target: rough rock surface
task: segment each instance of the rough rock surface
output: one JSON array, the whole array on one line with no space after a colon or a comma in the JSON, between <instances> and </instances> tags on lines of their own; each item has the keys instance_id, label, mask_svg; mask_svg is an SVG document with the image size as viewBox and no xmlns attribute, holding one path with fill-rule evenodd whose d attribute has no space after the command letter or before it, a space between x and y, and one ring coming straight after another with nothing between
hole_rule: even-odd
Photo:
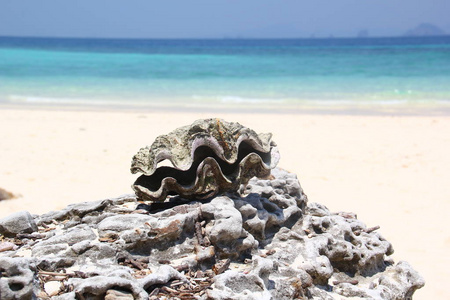
<instances>
[{"instance_id":1,"label":"rough rock surface","mask_svg":"<svg viewBox=\"0 0 450 300\"><path fill-rule=\"evenodd\" d=\"M27 211L21 211L12 214L6 217L0 219L0 234L9 237L15 236L16 234L25 233L31 233L37 231L38 229L34 220L30 213Z\"/></svg>"},{"instance_id":2,"label":"rough rock surface","mask_svg":"<svg viewBox=\"0 0 450 300\"><path fill-rule=\"evenodd\" d=\"M378 227L368 228L351 213L332 213L322 205L308 202L295 175L275 168L272 178L267 180L253 179L240 193L223 195L201 201L188 201L175 196L166 202L147 205L139 204L134 196L127 195L114 199L70 205L66 209L31 218L38 228L0 236L0 265L0 299L7 299L102 299L346 299L410 299L415 290L423 286L425 281L407 262L394 263L390 257L393 251L391 244L377 232Z\"/></svg>"}]
</instances>

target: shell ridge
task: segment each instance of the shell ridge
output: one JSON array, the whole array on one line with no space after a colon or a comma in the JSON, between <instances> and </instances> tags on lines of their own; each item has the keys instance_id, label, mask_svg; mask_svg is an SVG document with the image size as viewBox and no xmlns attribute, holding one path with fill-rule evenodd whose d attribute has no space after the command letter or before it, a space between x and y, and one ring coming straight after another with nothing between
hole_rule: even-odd
<instances>
[{"instance_id":1,"label":"shell ridge","mask_svg":"<svg viewBox=\"0 0 450 300\"><path fill-rule=\"evenodd\" d=\"M250 178L259 174L259 177L267 177L270 173L271 166L265 163L259 155L255 153L249 153L241 160L235 173L230 176L223 173L219 164L214 158L208 157L201 162L197 168L195 179L189 183L185 184L180 184L175 177L166 177L161 180L161 183L157 190L152 190L141 185L136 185L132 188L139 187L139 190L146 189L148 195L152 197L151 201L157 201L156 199L166 198L170 190L178 194L182 194L190 190L194 190L201 194L205 193L205 186L204 181L208 178L212 178L222 184L220 185L226 189L235 189L239 187L232 183L235 176L237 179L248 178L248 180L243 180L242 183L247 183ZM212 176L207 176L206 173L211 169L216 169L220 172L212 172ZM214 192L222 192L218 187ZM248 165L252 165L252 168L248 168Z\"/></svg>"},{"instance_id":2,"label":"shell ridge","mask_svg":"<svg viewBox=\"0 0 450 300\"><path fill-rule=\"evenodd\" d=\"M235 154L243 135L248 140L255 140L253 144L256 150L268 152L270 149L270 144L271 134L257 134L251 129L247 128L236 122L227 122L222 119L212 119L198 120L191 125L184 126L174 130L168 134L158 136L150 147L142 148L133 159L132 169L132 173L136 173L141 172L145 174L152 174L158 167L158 163L163 160L159 159L161 152L168 154L164 159L169 159L175 168L184 169L188 169L192 164L192 155L195 151L196 140L199 138L201 140L208 136L211 139L215 138L216 141L215 146L220 146L219 136L223 141L224 137L229 137L231 143L230 158L227 159L222 147L213 147L218 155L232 164L236 158ZM176 137L181 136L187 131L189 137L187 141ZM185 155L190 153L191 157Z\"/></svg>"},{"instance_id":3,"label":"shell ridge","mask_svg":"<svg viewBox=\"0 0 450 300\"><path fill-rule=\"evenodd\" d=\"M144 173L134 183L133 188L139 197L153 201L163 201L169 195L177 194L186 198L203 198L227 191L237 191L241 183L245 184L253 177L264 177L270 174L270 169L274 168L278 162L280 157L271 133L262 133L258 134L250 128L245 127L238 123L229 122L219 119L196 120L190 125L178 128L166 135L159 135L150 147L141 148L133 158L131 169L132 173ZM166 159L171 162L171 166L161 165L159 164Z\"/></svg>"},{"instance_id":4,"label":"shell ridge","mask_svg":"<svg viewBox=\"0 0 450 300\"><path fill-rule=\"evenodd\" d=\"M251 151L255 149L245 151L244 146L240 147L238 154L239 153L241 160L249 154L253 153L254 154L260 156L265 165L269 167L273 165L273 157L277 157L277 150L275 146L269 153L258 153L258 151ZM238 162L239 157L237 156L235 161L233 163L229 163L225 160L220 161L216 161L221 168L221 171L224 172L223 168L230 168L235 169L234 165ZM181 178L182 173L192 171L191 169L199 167L193 164L190 168L185 170L183 169L177 169L165 166L164 168L170 168L172 172L178 172ZM199 162L200 165L205 159L210 158L215 160L219 157L209 156L200 158L203 160ZM151 174L143 174L150 177L156 173ZM268 158L264 159L264 156ZM230 173L229 171L224 173ZM275 160L275 165L277 162ZM210 149L212 148L207 148ZM266 162L267 159L267 164ZM159 167L162 168L164 167Z\"/></svg>"},{"instance_id":5,"label":"shell ridge","mask_svg":"<svg viewBox=\"0 0 450 300\"><path fill-rule=\"evenodd\" d=\"M133 185L133 189L136 191L143 192L152 198L149 199L154 200L160 198L166 198L170 190L179 194L180 194L188 190L194 189L199 193L204 193L204 181L206 177L207 179L206 173L212 168L216 168L220 170L220 166L217 161L212 158L208 157L200 163L197 169L195 180L193 182L186 184L178 184L177 178L171 177L166 177L161 180L161 183L157 190L152 190L142 185L138 184ZM225 182L230 186L232 185L232 181L228 179L226 175L221 172L211 172L217 181ZM140 177L147 177L149 176L143 175ZM217 188L214 192L218 192Z\"/></svg>"},{"instance_id":6,"label":"shell ridge","mask_svg":"<svg viewBox=\"0 0 450 300\"><path fill-rule=\"evenodd\" d=\"M241 143L246 143L251 146L256 151L254 152L270 153L272 145L268 144L264 145L261 141L251 136L241 135L234 146L234 148L229 159L227 159L223 153L224 153L216 139L210 136L207 140L194 140L191 152L190 158L188 163L181 165L180 162L175 159L176 157L171 152L166 149L163 151L157 153L154 159L155 163L151 163L150 166L152 168L147 168L147 170L138 169L144 174L149 175L153 174L156 170L159 163L164 160L168 159L171 163L174 168L185 171L190 169L193 166L196 150L200 147L206 146L213 150L216 155L221 159L229 164L234 164L238 160L240 149ZM133 173L137 173L139 171L135 170ZM213 146L211 146L211 142Z\"/></svg>"}]
</instances>

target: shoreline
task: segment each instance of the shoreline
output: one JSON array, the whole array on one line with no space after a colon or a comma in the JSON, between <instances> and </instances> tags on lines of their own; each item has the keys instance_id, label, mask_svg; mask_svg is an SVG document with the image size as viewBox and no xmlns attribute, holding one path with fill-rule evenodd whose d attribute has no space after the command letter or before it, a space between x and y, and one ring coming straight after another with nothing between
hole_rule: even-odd
<instances>
[{"instance_id":1,"label":"shoreline","mask_svg":"<svg viewBox=\"0 0 450 300\"><path fill-rule=\"evenodd\" d=\"M0 202L0 218L22 209L38 214L61 209L72 203L99 200L133 192L130 186L136 178L129 171L132 156L142 147L151 144L156 137L200 118L219 117L229 121L236 121L258 132L272 132L281 154L280 167L296 174L310 202L319 202L333 211L352 211L369 227L380 225L378 232L394 245L394 260L407 260L426 280L426 286L417 292L414 299L444 299L448 294L445 283L450 274L446 267L450 262L447 251L450 246L450 235L445 231L447 214L450 209L450 191L448 169L450 162L449 116L419 115L365 115L335 114L219 112L196 111L192 112L162 110L146 111L92 110L78 107L72 111L59 106L50 108L23 106L13 108L0 105L0 166L0 187L24 197Z\"/></svg>"},{"instance_id":2,"label":"shoreline","mask_svg":"<svg viewBox=\"0 0 450 300\"><path fill-rule=\"evenodd\" d=\"M0 100L0 110L29 110L52 111L77 111L94 112L153 113L187 113L191 114L200 113L207 113L248 114L253 113L265 115L275 114L318 115L380 116L435 116L450 117L450 103L431 104L419 103L397 103L393 104L377 103L365 103L361 104L351 103L347 103L341 104L337 101L331 103L323 102L312 103L314 101L302 103L295 105L287 105L283 104L276 106L275 105L265 106L258 103L252 104L212 103L205 105L192 104L180 106L180 102L170 105L159 103L144 104L140 105L134 104L118 104L110 102L100 103L83 103L79 104L71 103L40 103L20 102L14 103Z\"/></svg>"}]
</instances>

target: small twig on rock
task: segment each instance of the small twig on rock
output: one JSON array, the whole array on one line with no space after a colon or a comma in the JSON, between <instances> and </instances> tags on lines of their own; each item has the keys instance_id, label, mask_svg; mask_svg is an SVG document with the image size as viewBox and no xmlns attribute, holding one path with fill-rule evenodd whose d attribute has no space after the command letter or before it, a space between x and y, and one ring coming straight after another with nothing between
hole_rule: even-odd
<instances>
[{"instance_id":1,"label":"small twig on rock","mask_svg":"<svg viewBox=\"0 0 450 300\"><path fill-rule=\"evenodd\" d=\"M220 261L213 266L212 269L215 273L217 275L222 273L226 270L227 270L231 262L231 260L229 259L224 260Z\"/></svg>"},{"instance_id":2,"label":"small twig on rock","mask_svg":"<svg viewBox=\"0 0 450 300\"><path fill-rule=\"evenodd\" d=\"M380 226L376 225L378 226L371 227L364 230L364 232L369 233L370 233L379 229L380 229Z\"/></svg>"},{"instance_id":3,"label":"small twig on rock","mask_svg":"<svg viewBox=\"0 0 450 300\"><path fill-rule=\"evenodd\" d=\"M170 287L174 287L185 284L185 282L179 280L175 280L177 281L174 281L170 283Z\"/></svg>"},{"instance_id":4,"label":"small twig on rock","mask_svg":"<svg viewBox=\"0 0 450 300\"><path fill-rule=\"evenodd\" d=\"M170 260L158 260L158 263L161 264L170 264L171 263Z\"/></svg>"},{"instance_id":5,"label":"small twig on rock","mask_svg":"<svg viewBox=\"0 0 450 300\"><path fill-rule=\"evenodd\" d=\"M188 300L195 299L197 298L193 295L189 293L181 293L178 295L178 299L179 298L183 300Z\"/></svg>"},{"instance_id":6,"label":"small twig on rock","mask_svg":"<svg viewBox=\"0 0 450 300\"><path fill-rule=\"evenodd\" d=\"M130 259L125 260L131 264L135 267L139 269L139 270L143 270L144 268L144 266L138 261L132 258L128 258Z\"/></svg>"},{"instance_id":7,"label":"small twig on rock","mask_svg":"<svg viewBox=\"0 0 450 300\"><path fill-rule=\"evenodd\" d=\"M49 228L49 226L43 222L40 224L38 224L44 228Z\"/></svg>"},{"instance_id":8,"label":"small twig on rock","mask_svg":"<svg viewBox=\"0 0 450 300\"><path fill-rule=\"evenodd\" d=\"M196 270L198 271L194 274L195 278L202 278L204 276L204 272L200 271L202 270Z\"/></svg>"},{"instance_id":9,"label":"small twig on rock","mask_svg":"<svg viewBox=\"0 0 450 300\"><path fill-rule=\"evenodd\" d=\"M135 259L130 255L126 253L121 253L117 255L117 260L119 263L120 264L124 265L124 264L133 266L134 267L140 270L144 270L146 267L146 266L142 264L146 264L147 263L143 261L145 260L139 260Z\"/></svg>"},{"instance_id":10,"label":"small twig on rock","mask_svg":"<svg viewBox=\"0 0 450 300\"><path fill-rule=\"evenodd\" d=\"M158 288L157 288L153 289L153 290L149 295L149 297L156 296L160 291L160 289Z\"/></svg>"},{"instance_id":11,"label":"small twig on rock","mask_svg":"<svg viewBox=\"0 0 450 300\"><path fill-rule=\"evenodd\" d=\"M349 279L351 280L339 280L333 281L333 285L337 285L343 283L348 283L353 285L357 285L359 282L358 280L354 279L355 280Z\"/></svg>"},{"instance_id":12,"label":"small twig on rock","mask_svg":"<svg viewBox=\"0 0 450 300\"><path fill-rule=\"evenodd\" d=\"M191 278L191 280L196 281L203 281L209 279L208 277L204 277L202 278Z\"/></svg>"},{"instance_id":13,"label":"small twig on rock","mask_svg":"<svg viewBox=\"0 0 450 300\"><path fill-rule=\"evenodd\" d=\"M46 271L38 271L38 274L42 275L55 276L62 276L67 277L74 276L77 274L73 273L62 273Z\"/></svg>"},{"instance_id":14,"label":"small twig on rock","mask_svg":"<svg viewBox=\"0 0 450 300\"><path fill-rule=\"evenodd\" d=\"M161 286L161 290L165 291L172 294L178 294L179 292L167 286L163 286L162 288Z\"/></svg>"},{"instance_id":15,"label":"small twig on rock","mask_svg":"<svg viewBox=\"0 0 450 300\"><path fill-rule=\"evenodd\" d=\"M107 242L111 243L116 241L118 239L116 239L109 237L102 237L98 239L100 242Z\"/></svg>"}]
</instances>

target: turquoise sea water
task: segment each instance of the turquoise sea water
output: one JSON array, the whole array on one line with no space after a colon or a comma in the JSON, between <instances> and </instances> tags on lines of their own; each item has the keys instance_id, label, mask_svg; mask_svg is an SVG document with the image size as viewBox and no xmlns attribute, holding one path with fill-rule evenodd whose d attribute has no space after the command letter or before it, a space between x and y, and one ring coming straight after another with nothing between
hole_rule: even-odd
<instances>
[{"instance_id":1,"label":"turquoise sea water","mask_svg":"<svg viewBox=\"0 0 450 300\"><path fill-rule=\"evenodd\" d=\"M295 107L303 105L347 105L415 103L431 105L450 104L450 36L443 37L409 38L319 39L259 40L134 40L22 38L0 37L0 103L91 104L104 105L190 107Z\"/></svg>"}]
</instances>

